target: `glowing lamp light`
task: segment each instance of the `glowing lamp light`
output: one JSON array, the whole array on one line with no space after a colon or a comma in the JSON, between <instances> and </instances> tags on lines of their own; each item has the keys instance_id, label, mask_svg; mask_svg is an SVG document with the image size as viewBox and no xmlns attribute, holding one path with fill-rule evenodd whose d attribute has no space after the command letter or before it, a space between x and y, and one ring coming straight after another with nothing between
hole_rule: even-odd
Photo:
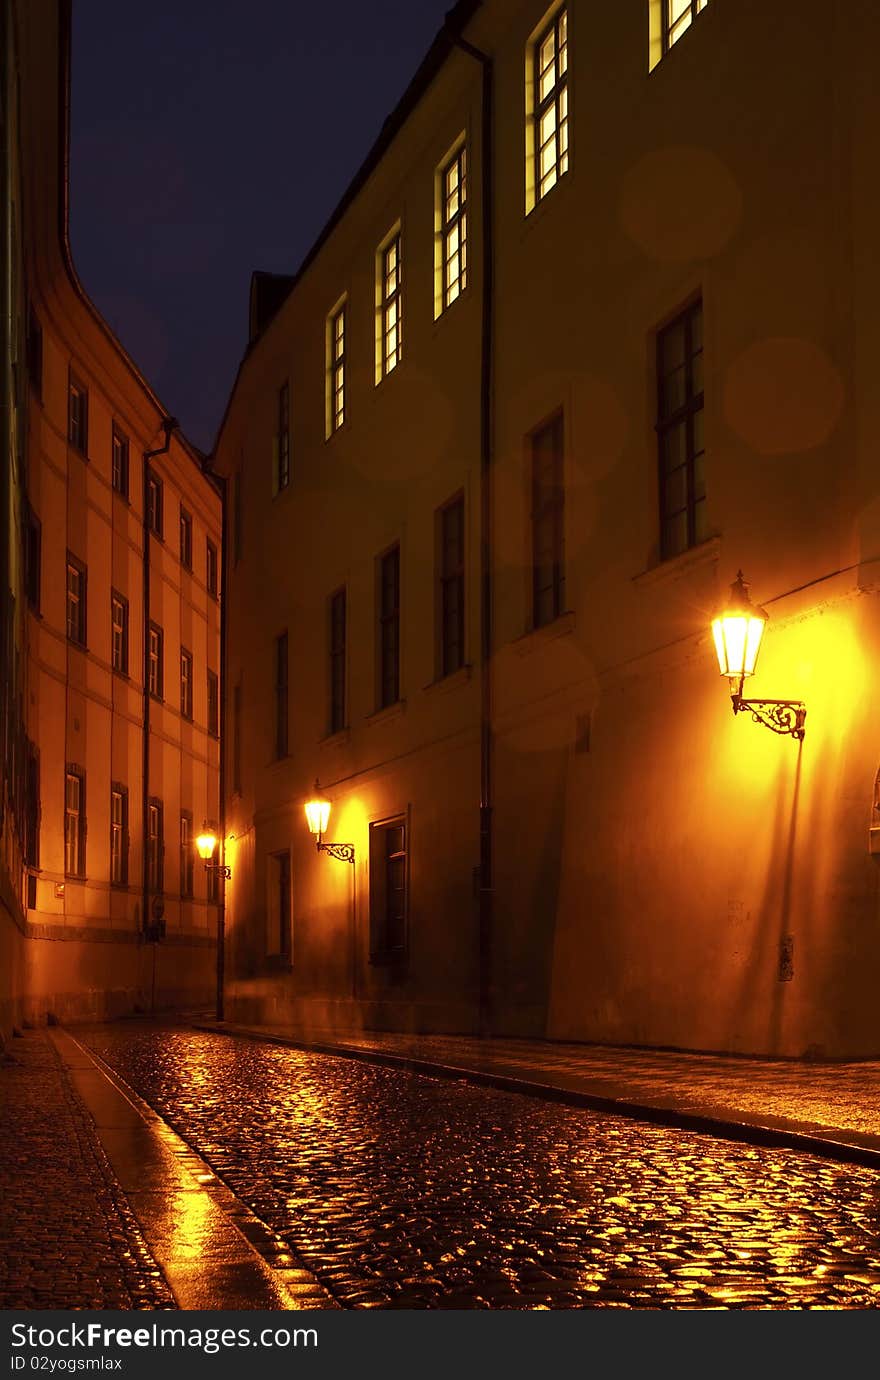
<instances>
[{"instance_id":1,"label":"glowing lamp light","mask_svg":"<svg viewBox=\"0 0 880 1380\"><path fill-rule=\"evenodd\" d=\"M310 832L319 840L326 830L331 808L330 802L324 798L318 797L310 800L305 804L305 812Z\"/></svg>"},{"instance_id":2,"label":"glowing lamp light","mask_svg":"<svg viewBox=\"0 0 880 1380\"><path fill-rule=\"evenodd\" d=\"M712 629L721 675L740 681L754 674L756 661L768 615L765 610L752 604L748 594L748 587L740 571L731 587L730 595L723 608L713 620Z\"/></svg>"},{"instance_id":3,"label":"glowing lamp light","mask_svg":"<svg viewBox=\"0 0 880 1380\"><path fill-rule=\"evenodd\" d=\"M343 843L327 843L322 840L329 819L331 804L320 792L319 781L315 781L315 796L304 804L305 812L309 829L315 838L317 850L337 859L355 864L355 848L353 844Z\"/></svg>"},{"instance_id":4,"label":"glowing lamp light","mask_svg":"<svg viewBox=\"0 0 880 1380\"><path fill-rule=\"evenodd\" d=\"M200 859L206 862L211 859L217 846L218 840L217 835L211 830L206 828L196 837L196 846Z\"/></svg>"},{"instance_id":5,"label":"glowing lamp light","mask_svg":"<svg viewBox=\"0 0 880 1380\"><path fill-rule=\"evenodd\" d=\"M732 707L735 715L743 711L751 713L753 720L781 735L789 735L801 742L805 735L806 707L802 701L775 699L744 699L742 693L745 678L753 676L768 614L764 609L753 604L748 593L748 585L739 571L724 605L712 621L712 631L720 672L729 679Z\"/></svg>"}]
</instances>

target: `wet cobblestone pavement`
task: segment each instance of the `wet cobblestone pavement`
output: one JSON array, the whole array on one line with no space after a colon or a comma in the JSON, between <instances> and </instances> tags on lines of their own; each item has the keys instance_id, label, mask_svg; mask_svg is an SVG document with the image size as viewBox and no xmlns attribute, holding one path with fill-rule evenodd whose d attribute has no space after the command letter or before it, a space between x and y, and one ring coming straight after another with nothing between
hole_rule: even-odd
<instances>
[{"instance_id":1,"label":"wet cobblestone pavement","mask_svg":"<svg viewBox=\"0 0 880 1380\"><path fill-rule=\"evenodd\" d=\"M6 1309L174 1309L174 1299L111 1172L88 1113L68 1081L57 1054L44 1035L34 1031L13 1042L10 1053L0 1064L0 1307Z\"/></svg>"},{"instance_id":2,"label":"wet cobblestone pavement","mask_svg":"<svg viewBox=\"0 0 880 1380\"><path fill-rule=\"evenodd\" d=\"M559 1106L512 1094L242 1039L176 1030L102 1029L82 1037L206 1157L240 1197L280 1235L345 1307L466 1308L876 1308L880 1302L880 1176L870 1170Z\"/></svg>"}]
</instances>

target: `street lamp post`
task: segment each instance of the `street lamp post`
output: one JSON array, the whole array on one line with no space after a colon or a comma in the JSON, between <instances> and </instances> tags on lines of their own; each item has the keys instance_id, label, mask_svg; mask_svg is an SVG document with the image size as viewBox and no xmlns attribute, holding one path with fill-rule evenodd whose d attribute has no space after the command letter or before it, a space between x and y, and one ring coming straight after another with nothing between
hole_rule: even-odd
<instances>
[{"instance_id":1,"label":"street lamp post","mask_svg":"<svg viewBox=\"0 0 880 1380\"><path fill-rule=\"evenodd\" d=\"M315 796L304 805L308 826L316 841L317 851L324 852L335 859L355 865L355 848L353 844L345 843L328 843L323 841L323 836L328 824L331 807L330 802L321 795L317 780L315 786Z\"/></svg>"}]
</instances>

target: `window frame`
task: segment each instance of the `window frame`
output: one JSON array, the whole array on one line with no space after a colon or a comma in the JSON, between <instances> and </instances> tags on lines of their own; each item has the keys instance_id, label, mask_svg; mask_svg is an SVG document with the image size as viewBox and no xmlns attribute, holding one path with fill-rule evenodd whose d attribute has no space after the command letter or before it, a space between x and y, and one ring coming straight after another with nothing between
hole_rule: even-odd
<instances>
[{"instance_id":1,"label":"window frame","mask_svg":"<svg viewBox=\"0 0 880 1380\"><path fill-rule=\"evenodd\" d=\"M147 511L148 527L151 534L160 540L164 540L164 485L162 479L151 470L147 477Z\"/></svg>"},{"instance_id":2,"label":"window frame","mask_svg":"<svg viewBox=\"0 0 880 1380\"><path fill-rule=\"evenodd\" d=\"M403 358L403 319L404 315L403 282L402 226L398 224L389 234L379 247L376 258L376 290L377 312L376 347L376 384L381 383L401 365ZM389 258L393 251L396 256L396 266L389 270ZM388 340L395 333L395 345L392 350L388 350ZM390 289L388 283L394 274L394 286ZM391 321L392 310L395 317Z\"/></svg>"},{"instance_id":3,"label":"window frame","mask_svg":"<svg viewBox=\"0 0 880 1380\"><path fill-rule=\"evenodd\" d=\"M381 711L399 702L401 697L400 614L401 592L401 549L398 541L383 552L377 560L377 710ZM386 579L386 571L393 566L395 572L393 582L394 600L387 600L386 595L389 583Z\"/></svg>"},{"instance_id":4,"label":"window frame","mask_svg":"<svg viewBox=\"0 0 880 1380\"><path fill-rule=\"evenodd\" d=\"M565 516L565 424L564 411L560 409L530 433L529 480L530 502L531 626L535 630L550 625L566 611ZM558 444L554 444L551 461L553 469L550 483L540 492L539 456L538 441L548 433L558 436ZM550 528L549 544L551 579L548 585L540 584L542 565L539 559L544 538L540 527L547 522ZM549 612L542 607L542 596L550 590Z\"/></svg>"},{"instance_id":5,"label":"window frame","mask_svg":"<svg viewBox=\"0 0 880 1380\"><path fill-rule=\"evenodd\" d=\"M114 673L128 677L129 672L129 601L116 590L111 587L111 667ZM115 615L117 604L122 612L121 623L117 624ZM117 629L120 633L119 644L121 654L117 658Z\"/></svg>"},{"instance_id":6,"label":"window frame","mask_svg":"<svg viewBox=\"0 0 880 1380\"><path fill-rule=\"evenodd\" d=\"M569 171L571 159L570 126L570 63L569 4L563 3L547 16L530 45L531 149L533 185L532 203L526 207L529 211L540 205ZM554 111L554 127L552 136L555 146L555 155L552 166L552 180L547 187L543 185L551 173L542 171L542 153L550 138L542 143L541 128L544 117L552 107ZM541 50L551 34L554 42L553 65L554 79L546 94L541 97ZM565 49L565 69L560 72L560 52ZM565 31L564 41L560 44L560 25L564 21ZM565 147L561 148L560 131L565 128ZM565 167L560 166L564 159Z\"/></svg>"},{"instance_id":7,"label":"window frame","mask_svg":"<svg viewBox=\"0 0 880 1380\"><path fill-rule=\"evenodd\" d=\"M206 538L206 588L209 595L216 600L219 596L219 564L218 549L216 545L210 538Z\"/></svg>"},{"instance_id":8,"label":"window frame","mask_svg":"<svg viewBox=\"0 0 880 1380\"><path fill-rule=\"evenodd\" d=\"M192 573L193 525L193 517L181 503L179 512L180 565L188 571Z\"/></svg>"},{"instance_id":9,"label":"window frame","mask_svg":"<svg viewBox=\"0 0 880 1380\"><path fill-rule=\"evenodd\" d=\"M705 455L705 436L702 449L697 451L695 437L695 418L704 414L705 401L704 359L705 355L703 299L699 295L657 330L655 343L657 464L658 472L659 547L661 561L672 560L699 545L707 538L708 533L697 531L697 506L706 502L704 475L701 496L696 495L696 461ZM666 414L664 391L675 370L667 371L664 365L664 345L670 333L682 327L684 335L684 402ZM664 454L664 439L683 424L684 428L684 463L667 470ZM670 509L667 497L667 485L672 474L684 469L684 508ZM685 546L675 549L667 534L670 522L683 512L685 516L686 534ZM699 348L693 350L694 320L699 316ZM699 359L700 389L694 389L694 363Z\"/></svg>"},{"instance_id":10,"label":"window frame","mask_svg":"<svg viewBox=\"0 0 880 1380\"><path fill-rule=\"evenodd\" d=\"M164 702L164 631L161 626L151 620L148 627L147 648L148 692L152 698L160 702ZM153 638L155 634L157 641L157 655L153 657ZM154 664L156 668L156 673L154 678L153 671Z\"/></svg>"},{"instance_id":11,"label":"window frame","mask_svg":"<svg viewBox=\"0 0 880 1380\"><path fill-rule=\"evenodd\" d=\"M411 897L410 876L411 836L409 810L389 817L370 822L368 834L369 892L369 962L373 965L401 966L406 964L409 956L410 902ZM390 864L401 860L402 887L391 888L390 883ZM388 852L390 835L397 830L401 830L403 847L392 854ZM397 916L391 913L391 896L395 890L403 892L401 914ZM399 928L398 942L392 944L394 926Z\"/></svg>"},{"instance_id":12,"label":"window frame","mask_svg":"<svg viewBox=\"0 0 880 1380\"><path fill-rule=\"evenodd\" d=\"M193 721L193 686L194 664L193 654L181 644L180 651L180 709L181 717L189 722Z\"/></svg>"},{"instance_id":13,"label":"window frame","mask_svg":"<svg viewBox=\"0 0 880 1380\"><path fill-rule=\"evenodd\" d=\"M76 764L67 763L65 771L64 822L64 876L84 880L86 873L86 835L87 831L86 808L86 772ZM70 784L74 779L77 783L77 808L74 812L70 807L68 789ZM75 838L72 845L71 835L73 831L71 819L76 819ZM71 855L76 852L71 866Z\"/></svg>"},{"instance_id":14,"label":"window frame","mask_svg":"<svg viewBox=\"0 0 880 1380\"><path fill-rule=\"evenodd\" d=\"M438 211L440 250L440 315L447 311L467 290L468 200L468 147L466 138L462 139L441 165L439 172ZM455 190L458 195L458 204L455 211L450 213L448 209L451 196L447 186L449 174L455 167L458 179ZM450 295L452 288L448 272L450 263L457 253L459 260L459 270L454 280L455 291ZM450 253L449 247L451 235L458 230L458 248Z\"/></svg>"},{"instance_id":15,"label":"window frame","mask_svg":"<svg viewBox=\"0 0 880 1380\"><path fill-rule=\"evenodd\" d=\"M346 424L346 337L348 328L347 315L348 298L347 293L327 315L325 348L326 356L326 406L325 435L328 440Z\"/></svg>"},{"instance_id":16,"label":"window frame","mask_svg":"<svg viewBox=\"0 0 880 1380\"><path fill-rule=\"evenodd\" d=\"M146 879L148 894L155 895L164 895L164 807L161 799L153 796L148 798L147 807L147 819L145 833L145 855ZM153 820L157 821L157 832L153 833Z\"/></svg>"},{"instance_id":17,"label":"window frame","mask_svg":"<svg viewBox=\"0 0 880 1380\"><path fill-rule=\"evenodd\" d=\"M191 900L194 896L194 842L193 815L191 811L181 809L180 814L179 844L180 848L180 866L179 887L181 900Z\"/></svg>"},{"instance_id":18,"label":"window frame","mask_svg":"<svg viewBox=\"0 0 880 1380\"><path fill-rule=\"evenodd\" d=\"M66 554L66 630L68 642L83 649L87 649L87 602L88 574L87 567L68 550ZM79 581L79 589L75 596L78 611L75 630L71 631L72 624L71 615L71 601L73 593L70 580L71 572L75 572Z\"/></svg>"},{"instance_id":19,"label":"window frame","mask_svg":"<svg viewBox=\"0 0 880 1380\"><path fill-rule=\"evenodd\" d=\"M206 677L207 696L206 701L206 723L209 736L219 738L220 713L219 694L219 674L210 668L206 668Z\"/></svg>"},{"instance_id":20,"label":"window frame","mask_svg":"<svg viewBox=\"0 0 880 1380\"><path fill-rule=\"evenodd\" d=\"M71 367L68 373L68 414L67 441L83 458L88 459L89 417L89 398L88 389ZM78 397L80 406L74 404Z\"/></svg>"},{"instance_id":21,"label":"window frame","mask_svg":"<svg viewBox=\"0 0 880 1380\"><path fill-rule=\"evenodd\" d=\"M671 21L670 0L660 0L660 28L661 56L665 57L708 7L709 0L686 0L687 7L675 21ZM673 28L681 30L672 38ZM686 15L688 22L682 23Z\"/></svg>"},{"instance_id":22,"label":"window frame","mask_svg":"<svg viewBox=\"0 0 880 1380\"><path fill-rule=\"evenodd\" d=\"M128 789L124 784L111 781L110 805L110 886L121 887L128 885L129 848L129 804ZM115 814L114 802L118 799L120 803L120 817L117 821ZM118 852L115 850L118 839ZM116 864L118 858L118 869Z\"/></svg>"},{"instance_id":23,"label":"window frame","mask_svg":"<svg viewBox=\"0 0 880 1380\"><path fill-rule=\"evenodd\" d=\"M128 436L114 419L111 430L111 485L113 492L128 501L130 492L130 445Z\"/></svg>"}]
</instances>

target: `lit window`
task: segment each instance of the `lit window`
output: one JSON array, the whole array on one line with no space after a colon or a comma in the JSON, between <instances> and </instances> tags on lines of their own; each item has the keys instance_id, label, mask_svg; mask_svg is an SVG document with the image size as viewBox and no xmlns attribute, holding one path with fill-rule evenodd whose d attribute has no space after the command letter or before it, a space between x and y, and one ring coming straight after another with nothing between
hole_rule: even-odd
<instances>
[{"instance_id":1,"label":"lit window","mask_svg":"<svg viewBox=\"0 0 880 1380\"><path fill-rule=\"evenodd\" d=\"M400 615L400 548L396 546L379 559L379 708L384 708L397 702L400 697L400 668L399 645Z\"/></svg>"},{"instance_id":2,"label":"lit window","mask_svg":"<svg viewBox=\"0 0 880 1380\"><path fill-rule=\"evenodd\" d=\"M112 669L121 674L128 674L128 622L129 614L128 601L114 591L111 594L112 661Z\"/></svg>"},{"instance_id":3,"label":"lit window","mask_svg":"<svg viewBox=\"0 0 880 1380\"><path fill-rule=\"evenodd\" d=\"M208 732L215 737L219 736L219 684L217 674L209 669L207 673L207 722Z\"/></svg>"},{"instance_id":4,"label":"lit window","mask_svg":"<svg viewBox=\"0 0 880 1380\"><path fill-rule=\"evenodd\" d=\"M405 958L407 946L407 882L406 821L401 818L379 824L370 824L369 839L370 947L371 962L398 962Z\"/></svg>"},{"instance_id":5,"label":"lit window","mask_svg":"<svg viewBox=\"0 0 880 1380\"><path fill-rule=\"evenodd\" d=\"M163 505L162 482L154 475L150 475L147 482L147 495L148 523L150 531L161 538L163 534Z\"/></svg>"},{"instance_id":6,"label":"lit window","mask_svg":"<svg viewBox=\"0 0 880 1380\"><path fill-rule=\"evenodd\" d=\"M662 14L662 49L665 54L673 46L689 27L698 14L706 8L709 0L661 0Z\"/></svg>"},{"instance_id":7,"label":"lit window","mask_svg":"<svg viewBox=\"0 0 880 1380\"><path fill-rule=\"evenodd\" d=\"M290 425L289 402L289 385L286 381L279 389L276 446L277 452L276 461L275 492L282 490L288 486L290 477Z\"/></svg>"},{"instance_id":8,"label":"lit window","mask_svg":"<svg viewBox=\"0 0 880 1380\"><path fill-rule=\"evenodd\" d=\"M88 391L71 373L69 377L68 400L68 442L86 457L88 448Z\"/></svg>"},{"instance_id":9,"label":"lit window","mask_svg":"<svg viewBox=\"0 0 880 1380\"><path fill-rule=\"evenodd\" d=\"M164 687L163 645L163 631L158 625L151 623L149 627L148 644L148 686L149 692L154 698L162 699Z\"/></svg>"},{"instance_id":10,"label":"lit window","mask_svg":"<svg viewBox=\"0 0 880 1380\"><path fill-rule=\"evenodd\" d=\"M193 716L193 658L191 653L182 647L180 653L180 713L185 718L191 720Z\"/></svg>"},{"instance_id":11,"label":"lit window","mask_svg":"<svg viewBox=\"0 0 880 1380\"><path fill-rule=\"evenodd\" d=\"M567 11L564 7L558 11L533 44L533 131L535 202L540 201L567 171L569 165L568 56Z\"/></svg>"},{"instance_id":12,"label":"lit window","mask_svg":"<svg viewBox=\"0 0 880 1380\"><path fill-rule=\"evenodd\" d=\"M696 303L659 332L657 339L659 480L660 486L661 556L668 559L707 539L703 425L703 354L702 303Z\"/></svg>"},{"instance_id":13,"label":"lit window","mask_svg":"<svg viewBox=\"0 0 880 1380\"><path fill-rule=\"evenodd\" d=\"M182 899L193 897L194 887L194 862L193 821L191 813L182 810L180 818L180 892Z\"/></svg>"},{"instance_id":14,"label":"lit window","mask_svg":"<svg viewBox=\"0 0 880 1380\"><path fill-rule=\"evenodd\" d=\"M65 874L71 876L83 876L85 872L85 780L84 773L77 767L68 766L66 770L65 803Z\"/></svg>"},{"instance_id":15,"label":"lit window","mask_svg":"<svg viewBox=\"0 0 880 1380\"><path fill-rule=\"evenodd\" d=\"M345 364L346 342L346 306L344 302L327 318L327 437L339 429L345 423Z\"/></svg>"},{"instance_id":16,"label":"lit window","mask_svg":"<svg viewBox=\"0 0 880 1380\"><path fill-rule=\"evenodd\" d=\"M129 491L129 440L114 422L112 433L112 489L124 497L128 497Z\"/></svg>"},{"instance_id":17,"label":"lit window","mask_svg":"<svg viewBox=\"0 0 880 1380\"><path fill-rule=\"evenodd\" d=\"M217 547L208 539L206 558L206 582L208 593L216 598L218 594L218 556Z\"/></svg>"},{"instance_id":18,"label":"lit window","mask_svg":"<svg viewBox=\"0 0 880 1380\"><path fill-rule=\"evenodd\" d=\"M147 883L149 891L153 893L162 893L164 885L164 850L163 807L161 801L152 797L147 804Z\"/></svg>"},{"instance_id":19,"label":"lit window","mask_svg":"<svg viewBox=\"0 0 880 1380\"><path fill-rule=\"evenodd\" d=\"M110 845L111 883L115 885L125 885L128 879L128 792L125 786L114 783L111 788L110 833Z\"/></svg>"},{"instance_id":20,"label":"lit window","mask_svg":"<svg viewBox=\"0 0 880 1380\"><path fill-rule=\"evenodd\" d=\"M541 627L556 619L565 609L563 426L563 419L560 415L532 435L532 463L531 467L533 596L532 619L534 628Z\"/></svg>"},{"instance_id":21,"label":"lit window","mask_svg":"<svg viewBox=\"0 0 880 1380\"><path fill-rule=\"evenodd\" d=\"M441 217L443 308L450 306L467 287L467 149L463 146L450 159L443 169L441 175Z\"/></svg>"},{"instance_id":22,"label":"lit window","mask_svg":"<svg viewBox=\"0 0 880 1380\"><path fill-rule=\"evenodd\" d=\"M380 251L378 266L378 339L377 382L388 375L401 362L403 337L402 317L403 313L402 286L403 269L401 247L401 235L399 230Z\"/></svg>"},{"instance_id":23,"label":"lit window","mask_svg":"<svg viewBox=\"0 0 880 1380\"><path fill-rule=\"evenodd\" d=\"M331 734L339 732L345 727L346 721L346 589L337 590L331 597L329 612L329 675L330 697L329 730Z\"/></svg>"},{"instance_id":24,"label":"lit window","mask_svg":"<svg viewBox=\"0 0 880 1380\"><path fill-rule=\"evenodd\" d=\"M179 522L180 532L180 562L187 569L192 570L192 517L181 505Z\"/></svg>"},{"instance_id":25,"label":"lit window","mask_svg":"<svg viewBox=\"0 0 880 1380\"><path fill-rule=\"evenodd\" d=\"M464 499L460 495L440 511L437 535L439 544L437 567L439 575L439 608L440 626L438 671L441 677L452 674L464 665Z\"/></svg>"},{"instance_id":26,"label":"lit window","mask_svg":"<svg viewBox=\"0 0 880 1380\"><path fill-rule=\"evenodd\" d=\"M67 636L70 641L84 647L86 643L87 569L68 552L67 561L67 589L66 622Z\"/></svg>"}]
</instances>

